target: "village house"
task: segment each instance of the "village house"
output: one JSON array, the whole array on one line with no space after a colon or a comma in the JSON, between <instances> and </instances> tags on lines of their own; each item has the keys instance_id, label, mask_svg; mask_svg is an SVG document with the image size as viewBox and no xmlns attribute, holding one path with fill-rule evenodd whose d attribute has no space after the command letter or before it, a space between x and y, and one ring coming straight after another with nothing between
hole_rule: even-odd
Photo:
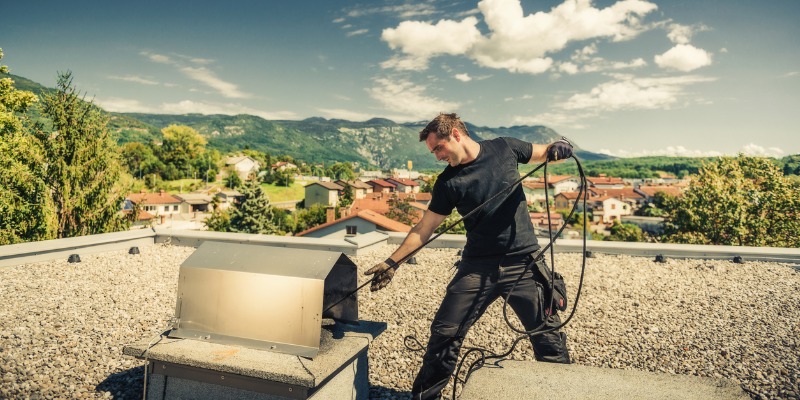
<instances>
[{"instance_id":1,"label":"village house","mask_svg":"<svg viewBox=\"0 0 800 400\"><path fill-rule=\"evenodd\" d=\"M225 159L225 165L235 171L240 178L246 180L250 174L257 174L261 167L259 162L251 157L247 156L232 156Z\"/></svg>"},{"instance_id":2,"label":"village house","mask_svg":"<svg viewBox=\"0 0 800 400\"><path fill-rule=\"evenodd\" d=\"M373 179L366 182L368 184L373 187L373 192L376 193L380 192L385 193L390 193L395 191L396 185L387 181L383 179Z\"/></svg>"},{"instance_id":3,"label":"village house","mask_svg":"<svg viewBox=\"0 0 800 400\"><path fill-rule=\"evenodd\" d=\"M567 175L560 176L548 176L547 182L548 186L547 195L552 200L558 193L566 192L577 191L580 186L580 180L575 177ZM543 208L545 199L545 182L544 177L541 177L523 181L522 186L528 203L536 203Z\"/></svg>"},{"instance_id":4,"label":"village house","mask_svg":"<svg viewBox=\"0 0 800 400\"><path fill-rule=\"evenodd\" d=\"M550 213L550 219L548 224L548 214L545 212L529 212L530 218L536 232L544 236L548 236L548 231L554 233L558 231L563 226L565 222L561 214L553 212Z\"/></svg>"},{"instance_id":5,"label":"village house","mask_svg":"<svg viewBox=\"0 0 800 400\"><path fill-rule=\"evenodd\" d=\"M180 212L186 214L198 212L206 213L211 211L210 206L212 202L212 198L209 194L202 193L180 193L173 196L183 201L180 206Z\"/></svg>"},{"instance_id":6,"label":"village house","mask_svg":"<svg viewBox=\"0 0 800 400\"><path fill-rule=\"evenodd\" d=\"M675 185L668 186L640 186L635 189L637 193L644 197L646 203L652 203L656 193L661 192L674 197L678 197L682 195L683 191L683 188Z\"/></svg>"},{"instance_id":7,"label":"village house","mask_svg":"<svg viewBox=\"0 0 800 400\"><path fill-rule=\"evenodd\" d=\"M271 168L274 172L275 170L282 171L289 169L297 169L297 165L290 162L286 162L282 161L278 162L271 165Z\"/></svg>"},{"instance_id":8,"label":"village house","mask_svg":"<svg viewBox=\"0 0 800 400\"><path fill-rule=\"evenodd\" d=\"M348 181L344 180L337 180L335 183L343 187L344 188L348 186L353 188L353 199L362 199L368 194L373 192L373 187L359 180Z\"/></svg>"},{"instance_id":9,"label":"village house","mask_svg":"<svg viewBox=\"0 0 800 400\"><path fill-rule=\"evenodd\" d=\"M317 238L341 238L354 236L374 232L409 232L411 227L402 223L393 220L371 210L362 210L356 213L350 214L337 220L330 220L324 224L309 229L299 233L295 236L301 236Z\"/></svg>"},{"instance_id":10,"label":"village house","mask_svg":"<svg viewBox=\"0 0 800 400\"><path fill-rule=\"evenodd\" d=\"M137 193L132 193L127 196L124 202L122 212L127 213L133 212L134 208L138 206L139 210L137 221L134 222L134 226L140 226L149 225L153 223L158 224L164 223L165 219L180 214L181 209L182 200L167 193L162 190L157 193L151 193L144 191Z\"/></svg>"},{"instance_id":11,"label":"village house","mask_svg":"<svg viewBox=\"0 0 800 400\"><path fill-rule=\"evenodd\" d=\"M385 180L390 183L395 185L395 191L403 193L418 193L420 189L419 185L416 181L406 178L392 177Z\"/></svg>"},{"instance_id":12,"label":"village house","mask_svg":"<svg viewBox=\"0 0 800 400\"><path fill-rule=\"evenodd\" d=\"M594 205L592 209L593 221L596 222L601 222L604 224L612 224L616 221L621 222L622 216L632 215L633 213L631 206L618 198L607 196L597 198L591 200Z\"/></svg>"},{"instance_id":13,"label":"village house","mask_svg":"<svg viewBox=\"0 0 800 400\"><path fill-rule=\"evenodd\" d=\"M218 206L220 210L224 210L231 207L242 199L243 195L239 192L235 190L225 190L215 193L214 195L218 200Z\"/></svg>"},{"instance_id":14,"label":"village house","mask_svg":"<svg viewBox=\"0 0 800 400\"><path fill-rule=\"evenodd\" d=\"M339 197L344 187L336 183L319 181L317 182L313 182L305 186L305 207L309 208L317 204L321 204L327 206L335 206L339 204Z\"/></svg>"},{"instance_id":15,"label":"village house","mask_svg":"<svg viewBox=\"0 0 800 400\"><path fill-rule=\"evenodd\" d=\"M589 186L593 188L600 189L621 189L625 187L625 183L622 178L614 177L608 177L601 173L599 177L587 177L586 179Z\"/></svg>"}]
</instances>

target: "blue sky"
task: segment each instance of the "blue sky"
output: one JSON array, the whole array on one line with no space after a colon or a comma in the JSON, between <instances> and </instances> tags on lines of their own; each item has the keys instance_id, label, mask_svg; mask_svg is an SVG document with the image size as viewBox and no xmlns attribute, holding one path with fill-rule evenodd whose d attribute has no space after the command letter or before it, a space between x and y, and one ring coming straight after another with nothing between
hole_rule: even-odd
<instances>
[{"instance_id":1,"label":"blue sky","mask_svg":"<svg viewBox=\"0 0 800 400\"><path fill-rule=\"evenodd\" d=\"M486 0L480 1L354 1L108 2L79 0L68 2L6 1L0 11L0 44L11 72L53 87L57 71L72 70L78 88L107 110L120 112L253 114L269 119L302 119L314 116L362 121L377 116L400 122L431 120L439 111L458 112L465 120L480 126L547 125L586 149L620 156L754 154L777 156L800 153L800 23L800 1L673 0L571 1Z\"/></svg>"}]
</instances>

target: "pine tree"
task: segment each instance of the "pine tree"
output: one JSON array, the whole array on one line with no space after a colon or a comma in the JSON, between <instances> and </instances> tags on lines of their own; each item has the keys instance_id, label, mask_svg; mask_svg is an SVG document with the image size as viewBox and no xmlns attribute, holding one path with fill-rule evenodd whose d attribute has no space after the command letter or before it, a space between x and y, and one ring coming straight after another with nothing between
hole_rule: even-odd
<instances>
[{"instance_id":1,"label":"pine tree","mask_svg":"<svg viewBox=\"0 0 800 400\"><path fill-rule=\"evenodd\" d=\"M33 132L41 147L46 164L43 177L48 188L56 216L56 237L63 238L123 230L129 228L129 221L118 212L128 190L119 184L121 173L119 153L106 128L107 118L97 107L81 98L73 85L71 72L59 73L56 91L52 94L44 95L42 112L51 121L52 126L39 126Z\"/></svg>"},{"instance_id":2,"label":"pine tree","mask_svg":"<svg viewBox=\"0 0 800 400\"><path fill-rule=\"evenodd\" d=\"M38 100L35 94L15 89L13 79L4 76L0 81L0 245L54 238L55 222L45 183L41 178L44 164L41 151L30 132L24 112ZM9 70L4 66L0 66L0 74L5 74ZM0 49L0 60L4 56Z\"/></svg>"},{"instance_id":3,"label":"pine tree","mask_svg":"<svg viewBox=\"0 0 800 400\"><path fill-rule=\"evenodd\" d=\"M236 232L266 234L274 234L278 233L278 228L274 222L274 208L270 206L268 197L261 187L258 179L251 175L250 179L247 180L241 189L243 198L241 202L236 204L230 215L229 228L231 232Z\"/></svg>"}]
</instances>

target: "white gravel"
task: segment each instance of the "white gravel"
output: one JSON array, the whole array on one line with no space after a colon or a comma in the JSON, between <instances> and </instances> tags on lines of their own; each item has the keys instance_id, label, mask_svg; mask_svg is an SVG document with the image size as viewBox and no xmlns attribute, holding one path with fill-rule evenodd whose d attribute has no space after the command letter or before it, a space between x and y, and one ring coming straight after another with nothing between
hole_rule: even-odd
<instances>
[{"instance_id":1,"label":"white gravel","mask_svg":"<svg viewBox=\"0 0 800 400\"><path fill-rule=\"evenodd\" d=\"M755 261L740 264L719 260L669 260L664 265L639 257L601 255L588 260L585 283L577 313L565 329L573 362L585 365L726 378L740 384L754 398L800 398L800 337L800 266ZM0 268L0 399L46 398L142 398L142 361L121 355L123 345L152 337L164 330L173 313L179 266L195 249L164 245L140 247L141 255L130 255L123 251L81 256L83 263L71 264L64 260ZM414 335L423 343L427 342L429 324L453 272L450 268L457 258L455 249L429 249L417 254L418 265L403 265L394 280L385 290L370 294L367 288L358 295L361 319L387 322L388 328L370 347L371 398L407 400L413 378L420 365L421 353L410 352L403 346L403 336ZM465 347L478 346L503 353L515 336L504 324L499 302L492 306L467 337ZM556 254L556 269L564 274L573 300L580 269L580 254ZM384 246L353 258L361 272L388 256L394 247ZM517 359L533 359L529 343L524 340L511 357Z\"/></svg>"}]
</instances>

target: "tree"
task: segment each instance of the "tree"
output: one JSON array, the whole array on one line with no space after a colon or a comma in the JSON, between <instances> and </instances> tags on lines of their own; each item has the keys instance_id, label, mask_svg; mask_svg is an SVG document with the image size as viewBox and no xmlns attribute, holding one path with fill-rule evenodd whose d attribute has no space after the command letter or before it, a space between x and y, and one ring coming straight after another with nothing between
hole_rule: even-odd
<instances>
[{"instance_id":1,"label":"tree","mask_svg":"<svg viewBox=\"0 0 800 400\"><path fill-rule=\"evenodd\" d=\"M176 176L164 176L164 178L169 179L192 178L192 168L195 160L201 157L205 152L206 139L201 136L197 131L190 127L179 125L170 125L162 130L163 139L163 143L160 150L160 155L164 164L174 166Z\"/></svg>"},{"instance_id":2,"label":"tree","mask_svg":"<svg viewBox=\"0 0 800 400\"><path fill-rule=\"evenodd\" d=\"M140 179L149 174L156 173L161 174L165 167L163 163L155 154L151 147L142 143L136 142L128 142L123 145L121 149L121 161L123 165L127 167L128 171L131 175Z\"/></svg>"},{"instance_id":3,"label":"tree","mask_svg":"<svg viewBox=\"0 0 800 400\"><path fill-rule=\"evenodd\" d=\"M341 179L344 180L351 180L355 179L355 174L350 163L344 162L337 162L332 165L326 170L325 175L335 180Z\"/></svg>"},{"instance_id":4,"label":"tree","mask_svg":"<svg viewBox=\"0 0 800 400\"><path fill-rule=\"evenodd\" d=\"M639 226L632 224L627 224L616 222L611 228L611 234L603 239L609 241L641 242L646 241L645 235Z\"/></svg>"},{"instance_id":5,"label":"tree","mask_svg":"<svg viewBox=\"0 0 800 400\"><path fill-rule=\"evenodd\" d=\"M237 232L265 234L274 234L278 233L278 228L274 222L274 208L270 206L268 197L261 187L260 183L253 175L247 180L241 189L243 200L236 204L230 214L230 232Z\"/></svg>"},{"instance_id":6,"label":"tree","mask_svg":"<svg viewBox=\"0 0 800 400\"><path fill-rule=\"evenodd\" d=\"M55 218L45 182L42 178L45 163L39 145L29 133L25 111L39 99L32 93L15 89L13 79L6 77L0 79L0 245L54 238L55 228ZM7 67L0 65L0 74L8 73ZM0 60L4 56L0 48Z\"/></svg>"},{"instance_id":7,"label":"tree","mask_svg":"<svg viewBox=\"0 0 800 400\"><path fill-rule=\"evenodd\" d=\"M348 207L353 203L355 195L353 186L349 185L350 184L345 184L342 192L342 196L340 197L339 204L340 207Z\"/></svg>"},{"instance_id":8,"label":"tree","mask_svg":"<svg viewBox=\"0 0 800 400\"><path fill-rule=\"evenodd\" d=\"M274 184L277 186L282 186L287 187L291 186L294 182L294 176L295 169L282 169L284 170L276 169L272 175Z\"/></svg>"},{"instance_id":9,"label":"tree","mask_svg":"<svg viewBox=\"0 0 800 400\"><path fill-rule=\"evenodd\" d=\"M117 146L111 139L106 126L108 120L97 107L81 98L73 85L71 72L59 73L55 92L44 96L42 113L51 121L51 126L38 125L33 133L39 143L46 165L43 175L56 216L56 237L61 238L123 230L129 228L129 221L118 212L128 190L119 184L121 172Z\"/></svg>"},{"instance_id":10,"label":"tree","mask_svg":"<svg viewBox=\"0 0 800 400\"><path fill-rule=\"evenodd\" d=\"M722 157L702 168L682 197L670 201L667 207L669 215L665 225L665 239L672 242L703 244L753 246L800 247L800 186L783 175L781 168L767 158L745 156L741 154L737 157Z\"/></svg>"},{"instance_id":11,"label":"tree","mask_svg":"<svg viewBox=\"0 0 800 400\"><path fill-rule=\"evenodd\" d=\"M225 182L226 186L232 189L236 189L242 186L243 182L241 178L235 169L231 168Z\"/></svg>"},{"instance_id":12,"label":"tree","mask_svg":"<svg viewBox=\"0 0 800 400\"><path fill-rule=\"evenodd\" d=\"M443 233L445 228L459 220L462 217L457 211L453 210L450 215L446 217L444 221L436 228L435 233ZM461 221L448 231L446 233L453 234L465 234L466 232L463 221Z\"/></svg>"},{"instance_id":13,"label":"tree","mask_svg":"<svg viewBox=\"0 0 800 400\"><path fill-rule=\"evenodd\" d=\"M417 216L415 210L410 204L410 198L406 197L402 200L394 193L389 200L390 208L386 215L389 218L407 225L414 225L414 221Z\"/></svg>"}]
</instances>

